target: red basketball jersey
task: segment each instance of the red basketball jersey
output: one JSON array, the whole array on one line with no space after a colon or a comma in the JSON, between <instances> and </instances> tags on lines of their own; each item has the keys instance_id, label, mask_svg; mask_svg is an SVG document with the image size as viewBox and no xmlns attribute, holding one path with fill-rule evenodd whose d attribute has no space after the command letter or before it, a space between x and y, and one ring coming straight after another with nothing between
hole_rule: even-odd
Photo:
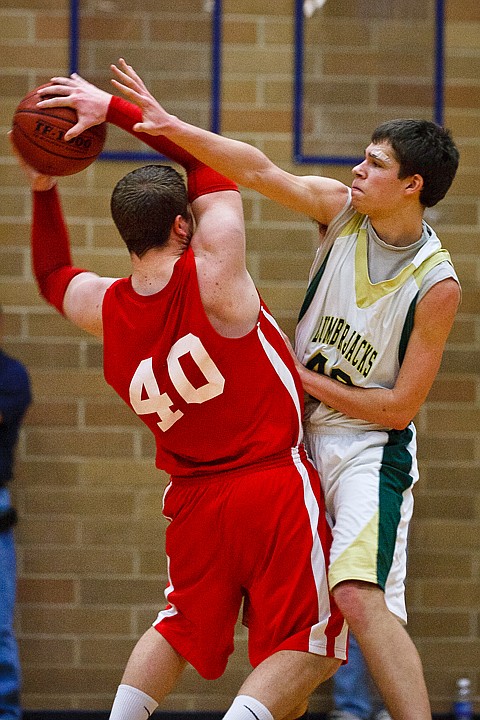
<instances>
[{"instance_id":1,"label":"red basketball jersey","mask_svg":"<svg viewBox=\"0 0 480 720\"><path fill-rule=\"evenodd\" d=\"M154 295L142 296L133 290L130 278L119 279L106 291L103 306L104 346L104 372L106 380L152 431L156 439L156 465L174 476L192 476L221 472L264 461L275 461L275 456L290 453L290 448L298 445L302 437L303 393L299 377L278 326L262 301L257 323L250 333L240 338L224 338L212 326L202 306L193 251L190 247L176 263L170 280L166 287Z\"/></svg>"}]
</instances>

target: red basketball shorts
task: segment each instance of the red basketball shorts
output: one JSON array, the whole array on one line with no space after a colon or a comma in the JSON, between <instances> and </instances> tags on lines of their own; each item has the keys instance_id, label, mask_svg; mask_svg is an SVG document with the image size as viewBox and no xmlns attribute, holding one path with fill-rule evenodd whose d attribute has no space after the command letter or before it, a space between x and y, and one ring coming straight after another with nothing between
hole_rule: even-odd
<instances>
[{"instance_id":1,"label":"red basketball shorts","mask_svg":"<svg viewBox=\"0 0 480 720\"><path fill-rule=\"evenodd\" d=\"M293 449L290 457L269 465L207 478L173 481L166 490L163 514L171 521L166 531L166 549L169 566L169 584L165 592L168 605L157 617L154 626L180 655L188 661L204 678L213 679L222 676L233 648L235 626L243 600L243 621L249 631L249 659L254 667L278 650L292 650L345 659L347 632L345 623L328 591L326 571L331 537L325 513L319 477L302 449Z\"/></svg>"}]
</instances>

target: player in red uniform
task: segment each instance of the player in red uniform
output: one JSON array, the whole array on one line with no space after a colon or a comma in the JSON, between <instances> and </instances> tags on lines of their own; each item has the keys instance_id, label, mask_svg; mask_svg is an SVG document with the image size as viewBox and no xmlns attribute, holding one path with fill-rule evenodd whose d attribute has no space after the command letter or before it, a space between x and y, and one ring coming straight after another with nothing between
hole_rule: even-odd
<instances>
[{"instance_id":1,"label":"player in red uniform","mask_svg":"<svg viewBox=\"0 0 480 720\"><path fill-rule=\"evenodd\" d=\"M167 606L134 647L113 705L111 720L145 720L174 686L187 661L208 679L221 676L233 647L234 626L243 601L245 622L249 629L249 656L254 668L225 716L230 720L267 720L297 717L306 709L308 696L319 683L331 676L345 657L346 627L329 595L326 578L330 537L318 475L304 453L302 438L303 393L294 363L278 326L261 300L246 267L243 209L237 186L203 165L164 138L145 136L153 147L187 167L188 198L182 178L170 167L151 165L130 172L117 183L112 195L112 217L131 255L132 275L124 279L107 278L73 267L55 180L24 166L33 191L32 254L35 275L43 296L76 325L104 340L104 378L156 435L157 465L171 473L162 511L170 521L166 534L169 575ZM134 105L116 99L109 120L119 115L129 130L142 116Z\"/></svg>"}]
</instances>

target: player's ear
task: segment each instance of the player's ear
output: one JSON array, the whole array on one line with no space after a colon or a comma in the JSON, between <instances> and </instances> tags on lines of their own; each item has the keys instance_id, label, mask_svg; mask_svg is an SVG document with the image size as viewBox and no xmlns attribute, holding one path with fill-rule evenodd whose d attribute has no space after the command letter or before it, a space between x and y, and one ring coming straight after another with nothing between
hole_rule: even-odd
<instances>
[{"instance_id":1,"label":"player's ear","mask_svg":"<svg viewBox=\"0 0 480 720\"><path fill-rule=\"evenodd\" d=\"M181 215L176 215L172 228L176 234L182 238L189 238L191 234L191 227L189 222L186 218Z\"/></svg>"},{"instance_id":2,"label":"player's ear","mask_svg":"<svg viewBox=\"0 0 480 720\"><path fill-rule=\"evenodd\" d=\"M423 187L424 183L423 177L417 173L407 178L408 181L406 187L407 194L420 193Z\"/></svg>"}]
</instances>

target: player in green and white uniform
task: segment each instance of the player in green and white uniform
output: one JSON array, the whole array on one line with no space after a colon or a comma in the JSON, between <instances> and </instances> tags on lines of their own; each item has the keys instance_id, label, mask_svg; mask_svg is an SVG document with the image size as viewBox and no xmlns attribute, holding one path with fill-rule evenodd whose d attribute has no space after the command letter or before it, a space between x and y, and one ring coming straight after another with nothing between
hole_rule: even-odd
<instances>
[{"instance_id":1,"label":"player in green and white uniform","mask_svg":"<svg viewBox=\"0 0 480 720\"><path fill-rule=\"evenodd\" d=\"M459 154L448 131L429 120L393 120L375 129L363 161L353 169L352 189L334 179L317 176L296 176L277 167L259 149L187 124L150 101L147 93L134 90L129 97L143 108L142 130L165 136L215 170L289 208L315 219L326 232L318 259L321 268L323 249L332 241L332 252L316 288L314 272L298 334L298 367L305 391L315 400L308 406L307 433L313 458L326 477L328 502L333 509L334 543L346 549L333 558L329 576L332 593L358 641L370 671L394 720L432 720L429 700L418 652L399 619L404 619L402 560L396 561L396 545L404 544L411 507L410 489L416 477L415 442L412 420L425 400L440 367L442 355L460 300L460 287L436 239L424 223L424 211L444 198L457 171ZM353 210L364 217L365 225L353 242L347 237L357 233L353 226L334 228L350 200ZM92 113L84 102L75 133L90 125ZM120 60L124 84L131 87L132 68ZM397 508L396 514L383 512L384 503ZM317 438L329 445L317 448ZM384 553L377 561L376 546ZM443 260L430 270L428 263ZM401 364L396 354L405 350ZM357 456L361 458L362 467L355 466ZM345 221L357 221L347 213ZM370 321L361 320L361 310ZM363 516L365 528L356 519Z\"/></svg>"},{"instance_id":2,"label":"player in green and white uniform","mask_svg":"<svg viewBox=\"0 0 480 720\"><path fill-rule=\"evenodd\" d=\"M301 310L296 335L296 352L308 370L326 375L350 386L366 388L394 388L412 329L416 305L437 282L456 276L447 251L443 249L434 231L424 221L420 240L405 247L390 246L380 239L367 216L354 210L350 196L346 206L329 225L312 267L308 292ZM306 404L305 427L309 450L320 471L328 509L334 521L334 541L330 557L329 580L332 587L352 579L376 584L384 590L387 607L403 622L407 622L404 595L407 531L413 508L412 488L418 477L416 458L415 428L412 421L404 429L395 430L381 423L352 417L310 396Z\"/></svg>"}]
</instances>

